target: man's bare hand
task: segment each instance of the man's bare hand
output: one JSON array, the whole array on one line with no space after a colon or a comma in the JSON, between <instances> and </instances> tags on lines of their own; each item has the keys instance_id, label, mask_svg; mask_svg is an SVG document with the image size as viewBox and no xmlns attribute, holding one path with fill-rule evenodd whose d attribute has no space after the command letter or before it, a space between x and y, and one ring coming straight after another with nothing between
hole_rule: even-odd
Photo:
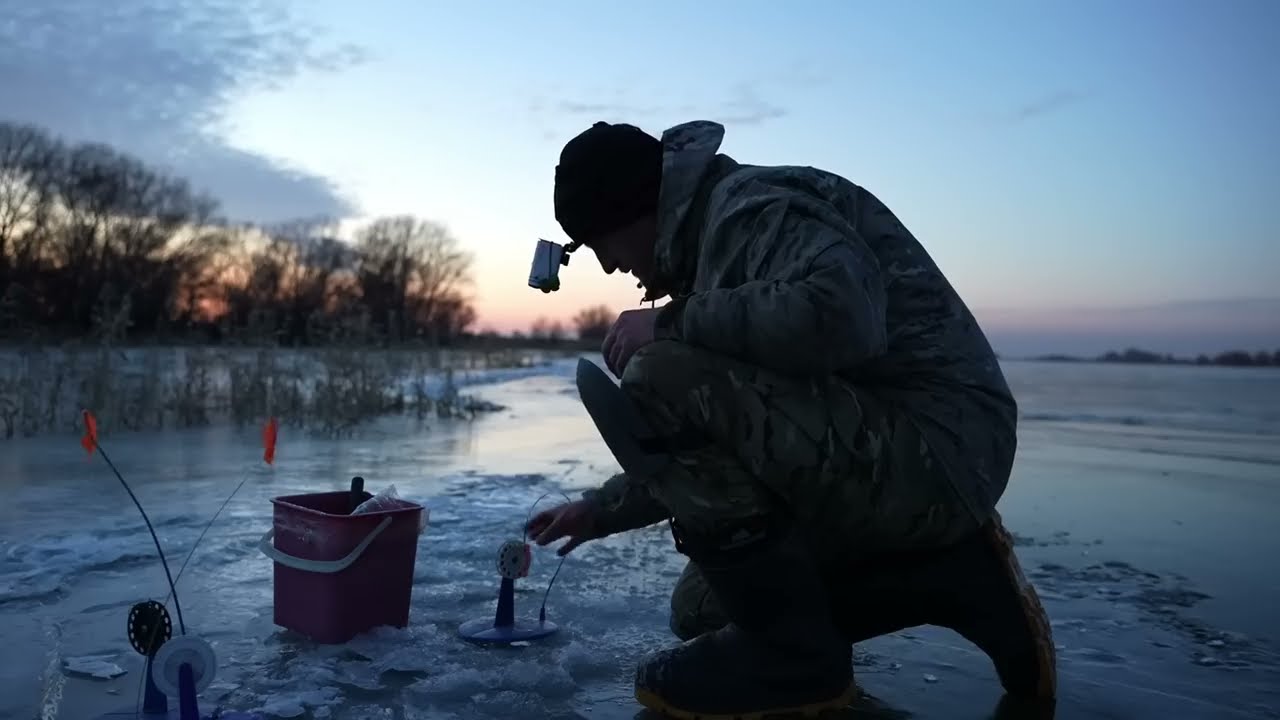
<instances>
[{"instance_id":1,"label":"man's bare hand","mask_svg":"<svg viewBox=\"0 0 1280 720\"><path fill-rule=\"evenodd\" d=\"M595 538L595 511L584 499L559 505L541 512L531 518L525 530L537 545L543 546L567 536L570 540L557 549L557 556L564 556L583 543Z\"/></svg>"},{"instance_id":2,"label":"man's bare hand","mask_svg":"<svg viewBox=\"0 0 1280 720\"><path fill-rule=\"evenodd\" d=\"M621 378L627 364L637 350L654 341L656 320L659 308L624 310L610 329L603 342L602 351L606 365L615 376Z\"/></svg>"}]
</instances>

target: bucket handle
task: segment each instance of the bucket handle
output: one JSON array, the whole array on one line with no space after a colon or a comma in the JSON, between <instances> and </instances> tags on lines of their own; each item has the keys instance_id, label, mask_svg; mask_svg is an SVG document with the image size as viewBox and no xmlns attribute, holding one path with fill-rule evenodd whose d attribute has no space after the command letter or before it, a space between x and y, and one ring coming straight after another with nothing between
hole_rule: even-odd
<instances>
[{"instance_id":1,"label":"bucket handle","mask_svg":"<svg viewBox=\"0 0 1280 720\"><path fill-rule=\"evenodd\" d=\"M391 524L392 518L388 516L383 518L379 525L345 557L337 560L325 561L300 558L287 554L274 547L273 540L275 528L268 530L260 540L259 548L264 555L281 565L303 571L326 574L334 574L344 570L357 560L377 536Z\"/></svg>"}]
</instances>

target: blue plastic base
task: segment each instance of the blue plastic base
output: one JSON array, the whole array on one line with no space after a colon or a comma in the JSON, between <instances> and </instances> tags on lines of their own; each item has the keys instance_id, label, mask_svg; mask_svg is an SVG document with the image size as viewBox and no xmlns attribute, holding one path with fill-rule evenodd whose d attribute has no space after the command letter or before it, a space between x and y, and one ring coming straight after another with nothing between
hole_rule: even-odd
<instances>
[{"instance_id":1,"label":"blue plastic base","mask_svg":"<svg viewBox=\"0 0 1280 720\"><path fill-rule=\"evenodd\" d=\"M146 674L145 691L145 699L142 708L133 707L98 715L94 720L192 720L266 720L264 716L256 713L224 712L215 711L212 715L200 715L197 705L194 683L191 667L185 663L179 668L181 692L183 696L176 707L170 704L167 697L156 688L152 675L152 658L147 658L144 669Z\"/></svg>"},{"instance_id":2,"label":"blue plastic base","mask_svg":"<svg viewBox=\"0 0 1280 720\"><path fill-rule=\"evenodd\" d=\"M483 618L464 623L458 629L460 637L471 642L482 644L509 644L515 642L537 640L550 636L558 631L557 625L549 621L541 623L517 621L510 625L496 626L491 618Z\"/></svg>"},{"instance_id":3,"label":"blue plastic base","mask_svg":"<svg viewBox=\"0 0 1280 720\"><path fill-rule=\"evenodd\" d=\"M515 619L514 610L514 578L502 578L500 585L497 606L494 617L473 620L460 625L458 631L460 637L474 643L494 645L541 639L549 636L558 631L556 625L551 622L520 622Z\"/></svg>"}]
</instances>

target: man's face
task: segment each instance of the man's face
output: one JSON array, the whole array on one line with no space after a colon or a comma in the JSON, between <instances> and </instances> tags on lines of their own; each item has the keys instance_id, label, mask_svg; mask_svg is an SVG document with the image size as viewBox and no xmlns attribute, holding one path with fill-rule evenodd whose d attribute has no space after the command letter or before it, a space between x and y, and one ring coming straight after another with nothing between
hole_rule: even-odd
<instances>
[{"instance_id":1,"label":"man's face","mask_svg":"<svg viewBox=\"0 0 1280 720\"><path fill-rule=\"evenodd\" d=\"M618 271L631 274L648 288L653 282L654 253L656 238L656 218L652 215L640 219L629 225L593 239L585 243L595 254L604 272L608 274Z\"/></svg>"}]
</instances>

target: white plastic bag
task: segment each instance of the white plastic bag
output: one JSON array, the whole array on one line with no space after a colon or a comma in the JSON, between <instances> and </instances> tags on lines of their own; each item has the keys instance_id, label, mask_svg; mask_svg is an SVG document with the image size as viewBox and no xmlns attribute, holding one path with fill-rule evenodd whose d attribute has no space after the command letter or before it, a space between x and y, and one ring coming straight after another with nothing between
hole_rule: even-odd
<instances>
[{"instance_id":1,"label":"white plastic bag","mask_svg":"<svg viewBox=\"0 0 1280 720\"><path fill-rule=\"evenodd\" d=\"M400 498L393 483L377 494L363 502L354 509L351 514L359 514L398 509L403 507L400 503ZM428 519L428 510L424 507L421 512L419 522L419 532L425 529Z\"/></svg>"},{"instance_id":2,"label":"white plastic bag","mask_svg":"<svg viewBox=\"0 0 1280 720\"><path fill-rule=\"evenodd\" d=\"M353 510L351 514L359 514L396 509L400 507L399 501L399 497L393 484L372 497L364 501Z\"/></svg>"}]
</instances>

